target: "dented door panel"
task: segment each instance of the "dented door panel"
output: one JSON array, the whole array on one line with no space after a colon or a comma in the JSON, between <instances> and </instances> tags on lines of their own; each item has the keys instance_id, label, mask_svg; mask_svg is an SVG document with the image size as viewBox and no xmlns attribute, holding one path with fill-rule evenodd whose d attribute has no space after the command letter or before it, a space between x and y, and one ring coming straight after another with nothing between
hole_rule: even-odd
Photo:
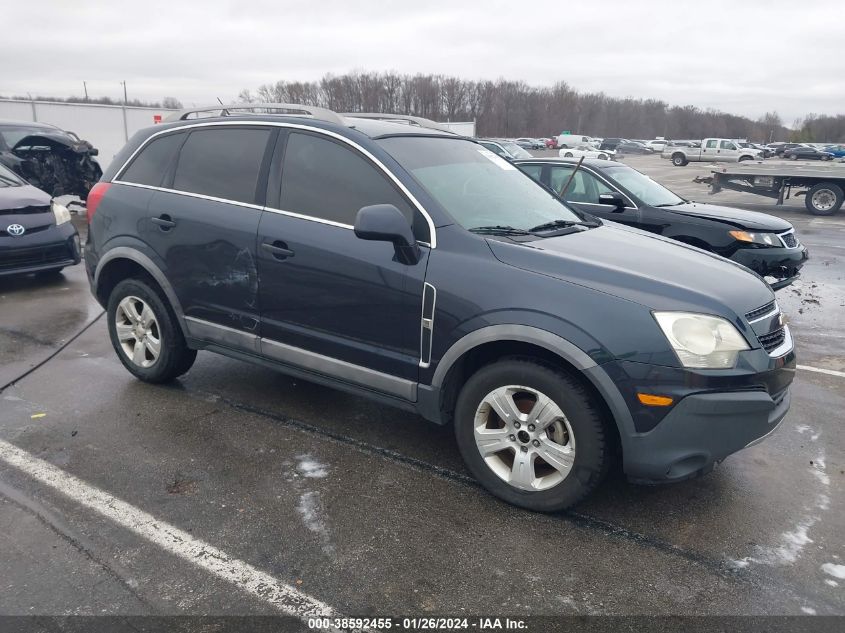
<instances>
[{"instance_id":1,"label":"dented door panel","mask_svg":"<svg viewBox=\"0 0 845 633\"><path fill-rule=\"evenodd\" d=\"M258 279L255 244L261 213L260 209L229 202L215 201L167 191L156 191L150 201L147 214L141 221L141 229L146 241L166 264L168 274L186 316L250 333L258 333Z\"/></svg>"}]
</instances>

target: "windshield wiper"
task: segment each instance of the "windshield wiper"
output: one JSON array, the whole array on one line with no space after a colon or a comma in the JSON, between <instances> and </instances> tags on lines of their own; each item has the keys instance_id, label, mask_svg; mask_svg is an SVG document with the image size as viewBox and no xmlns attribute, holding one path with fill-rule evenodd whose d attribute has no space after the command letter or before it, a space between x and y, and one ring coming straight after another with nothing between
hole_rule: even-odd
<instances>
[{"instance_id":1,"label":"windshield wiper","mask_svg":"<svg viewBox=\"0 0 845 633\"><path fill-rule=\"evenodd\" d=\"M529 235L531 232L506 225L494 225L492 226L481 226L468 229L470 232L482 234L499 235Z\"/></svg>"},{"instance_id":2,"label":"windshield wiper","mask_svg":"<svg viewBox=\"0 0 845 633\"><path fill-rule=\"evenodd\" d=\"M532 233L549 231L576 226L581 226L591 228L599 226L601 225L597 223L588 221L577 221L557 219L549 222L538 225L528 230Z\"/></svg>"}]
</instances>

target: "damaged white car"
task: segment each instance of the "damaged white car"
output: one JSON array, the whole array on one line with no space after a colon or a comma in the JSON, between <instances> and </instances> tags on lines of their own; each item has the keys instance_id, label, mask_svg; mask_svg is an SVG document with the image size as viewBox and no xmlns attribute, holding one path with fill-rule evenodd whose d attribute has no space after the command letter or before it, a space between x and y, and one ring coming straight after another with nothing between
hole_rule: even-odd
<instances>
[{"instance_id":1,"label":"damaged white car","mask_svg":"<svg viewBox=\"0 0 845 633\"><path fill-rule=\"evenodd\" d=\"M89 142L80 139L74 134L54 126L41 123L16 121L0 121L0 162L31 184L53 196L74 195L85 199L89 191L102 175L102 169L94 158L98 152Z\"/></svg>"}]
</instances>

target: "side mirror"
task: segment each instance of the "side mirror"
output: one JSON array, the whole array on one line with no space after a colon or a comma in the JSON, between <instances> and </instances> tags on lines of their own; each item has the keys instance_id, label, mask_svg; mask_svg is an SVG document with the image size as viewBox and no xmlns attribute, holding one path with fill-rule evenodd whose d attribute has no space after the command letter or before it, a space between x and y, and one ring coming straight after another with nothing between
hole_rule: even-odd
<instances>
[{"instance_id":1,"label":"side mirror","mask_svg":"<svg viewBox=\"0 0 845 633\"><path fill-rule=\"evenodd\" d=\"M611 193L604 193L599 195L599 204L612 206L615 207L613 211L615 213L624 211L625 205L625 199L620 193L615 192Z\"/></svg>"},{"instance_id":2,"label":"side mirror","mask_svg":"<svg viewBox=\"0 0 845 633\"><path fill-rule=\"evenodd\" d=\"M364 240L393 242L397 261L410 265L415 264L419 261L421 253L408 220L396 206L389 204L380 204L363 207L357 213L354 227L354 231L357 237Z\"/></svg>"}]
</instances>

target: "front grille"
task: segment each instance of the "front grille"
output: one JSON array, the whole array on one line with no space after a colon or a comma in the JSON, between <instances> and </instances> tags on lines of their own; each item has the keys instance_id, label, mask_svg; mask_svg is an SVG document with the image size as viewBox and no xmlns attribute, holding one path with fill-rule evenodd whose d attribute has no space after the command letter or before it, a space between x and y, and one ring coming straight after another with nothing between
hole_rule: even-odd
<instances>
[{"instance_id":1,"label":"front grille","mask_svg":"<svg viewBox=\"0 0 845 633\"><path fill-rule=\"evenodd\" d=\"M785 329L782 327L779 329L764 335L758 335L758 340L765 350L769 353L778 348L784 342L786 335Z\"/></svg>"},{"instance_id":2,"label":"front grille","mask_svg":"<svg viewBox=\"0 0 845 633\"><path fill-rule=\"evenodd\" d=\"M798 245L798 241L794 233L795 232L789 232L780 235L780 237L787 248L793 248Z\"/></svg>"},{"instance_id":3,"label":"front grille","mask_svg":"<svg viewBox=\"0 0 845 633\"><path fill-rule=\"evenodd\" d=\"M0 270L7 270L60 262L72 259L73 257L72 252L66 244L34 248L0 251Z\"/></svg>"},{"instance_id":4,"label":"front grille","mask_svg":"<svg viewBox=\"0 0 845 633\"><path fill-rule=\"evenodd\" d=\"M25 234L27 235L49 229L54 225L49 224L41 226L26 228ZM11 236L5 228L0 229L0 237L18 237L16 236Z\"/></svg>"},{"instance_id":5,"label":"front grille","mask_svg":"<svg viewBox=\"0 0 845 633\"><path fill-rule=\"evenodd\" d=\"M748 321L752 321L771 312L775 309L775 303L773 300L772 302L753 310L749 312L745 315Z\"/></svg>"}]
</instances>

